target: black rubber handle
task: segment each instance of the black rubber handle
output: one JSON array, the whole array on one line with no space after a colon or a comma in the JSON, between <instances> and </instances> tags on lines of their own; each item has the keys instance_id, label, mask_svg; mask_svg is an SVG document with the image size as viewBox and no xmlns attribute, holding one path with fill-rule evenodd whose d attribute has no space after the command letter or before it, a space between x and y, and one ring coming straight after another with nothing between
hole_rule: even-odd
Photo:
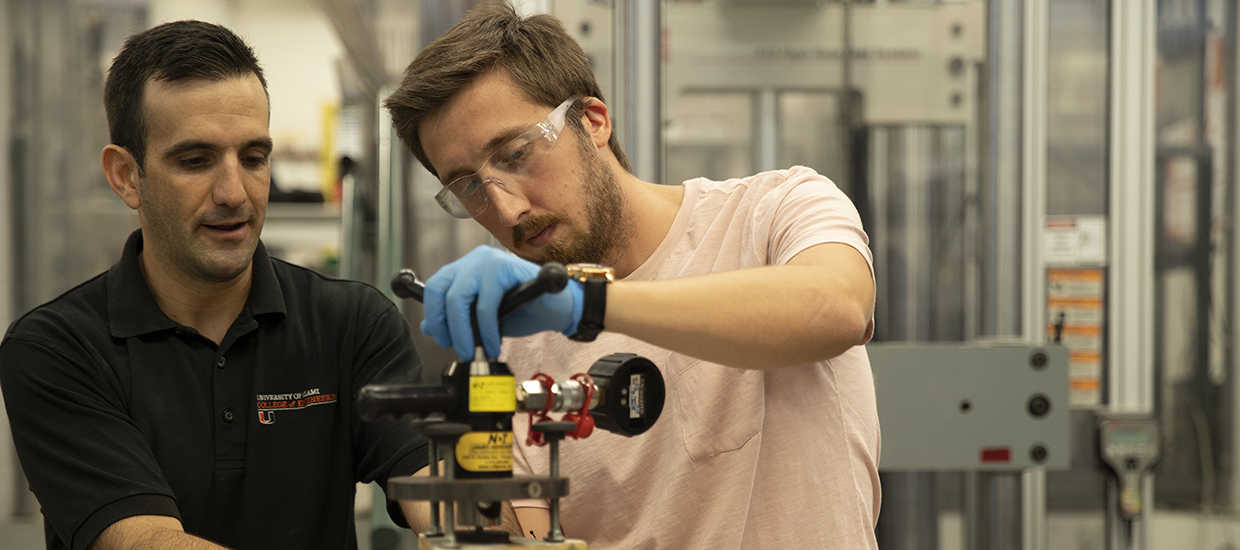
<instances>
[{"instance_id":1,"label":"black rubber handle","mask_svg":"<svg viewBox=\"0 0 1240 550\"><path fill-rule=\"evenodd\" d=\"M455 393L450 386L432 386L397 384L370 384L358 391L357 402L358 411L363 420L372 421L385 417L397 418L410 414L422 416L437 412L451 414L457 406Z\"/></svg>"},{"instance_id":2,"label":"black rubber handle","mask_svg":"<svg viewBox=\"0 0 1240 550\"><path fill-rule=\"evenodd\" d=\"M551 262L542 266L536 277L506 292L501 301L498 312L499 319L503 319L516 310L546 293L556 293L561 291L567 286L568 276L566 268L561 263ZM406 268L398 271L391 279L390 286L396 296L423 302L424 285L412 270Z\"/></svg>"},{"instance_id":3,"label":"black rubber handle","mask_svg":"<svg viewBox=\"0 0 1240 550\"><path fill-rule=\"evenodd\" d=\"M547 293L558 293L566 287L568 280L568 274L564 265L556 262L549 262L541 267L537 277L507 291L501 301L498 311L498 319L503 319L518 309Z\"/></svg>"},{"instance_id":4,"label":"black rubber handle","mask_svg":"<svg viewBox=\"0 0 1240 550\"><path fill-rule=\"evenodd\" d=\"M391 279L390 286L392 290L398 297L408 299L414 299L419 302L423 302L424 287L423 283L417 279L416 274L411 270L406 268L398 271Z\"/></svg>"}]
</instances>

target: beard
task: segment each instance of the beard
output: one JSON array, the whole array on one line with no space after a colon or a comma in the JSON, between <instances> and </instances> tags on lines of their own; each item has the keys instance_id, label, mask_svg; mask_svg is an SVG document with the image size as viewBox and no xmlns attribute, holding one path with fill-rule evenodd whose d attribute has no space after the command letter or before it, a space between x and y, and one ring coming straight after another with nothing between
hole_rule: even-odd
<instances>
[{"instance_id":1,"label":"beard","mask_svg":"<svg viewBox=\"0 0 1240 550\"><path fill-rule=\"evenodd\" d=\"M522 256L537 262L558 262L564 264L578 263L613 264L618 259L617 252L627 245L633 232L632 224L625 219L626 204L617 179L604 160L589 146L587 141L577 136L584 170L582 196L588 225L585 232L574 231L566 237L549 244L544 248L541 259L536 259ZM520 256L526 237L556 223L567 224L568 218L559 214L545 214L527 220L513 229L513 242L517 249L516 253Z\"/></svg>"},{"instance_id":2,"label":"beard","mask_svg":"<svg viewBox=\"0 0 1240 550\"><path fill-rule=\"evenodd\" d=\"M211 283L230 282L248 269L258 243L258 236L262 223L249 222L251 231L245 242L236 245L216 249L195 236L194 231L199 224L220 220L241 218L251 220L256 218L254 210L247 206L236 208L220 207L205 214L198 215L196 220L190 221L161 195L152 192L150 180L143 179L139 191L143 204L143 214L151 231L144 242L144 247L155 251L168 266L189 277Z\"/></svg>"}]
</instances>

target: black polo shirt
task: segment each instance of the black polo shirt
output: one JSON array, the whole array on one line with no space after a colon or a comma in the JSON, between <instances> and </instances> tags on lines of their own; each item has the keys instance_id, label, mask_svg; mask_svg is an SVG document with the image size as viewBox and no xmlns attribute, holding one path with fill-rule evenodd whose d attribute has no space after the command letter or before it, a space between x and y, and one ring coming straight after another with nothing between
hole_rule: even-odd
<instances>
[{"instance_id":1,"label":"black polo shirt","mask_svg":"<svg viewBox=\"0 0 1240 550\"><path fill-rule=\"evenodd\" d=\"M108 525L135 514L179 517L187 532L238 549L357 548L353 510L355 483L377 481L385 488L387 476L412 474L427 463L425 443L405 422L361 422L354 403L358 389L373 381L414 383L421 380L421 362L413 347L409 327L392 302L370 285L333 279L268 256L261 242L255 254L250 299L219 345L167 317L156 304L137 263L143 240L138 230L127 241L121 260L107 271L15 321L0 344L0 381L19 458L44 514L49 548L83 549ZM395 521L404 524L398 508L389 507Z\"/></svg>"}]
</instances>

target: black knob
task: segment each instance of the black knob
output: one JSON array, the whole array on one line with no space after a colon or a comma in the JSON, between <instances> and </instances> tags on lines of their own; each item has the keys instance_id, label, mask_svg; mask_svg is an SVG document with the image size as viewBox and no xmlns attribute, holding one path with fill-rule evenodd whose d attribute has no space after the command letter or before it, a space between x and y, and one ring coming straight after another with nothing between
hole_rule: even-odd
<instances>
[{"instance_id":1,"label":"black knob","mask_svg":"<svg viewBox=\"0 0 1240 550\"><path fill-rule=\"evenodd\" d=\"M666 388L661 372L649 359L630 353L617 353L602 358L595 362L588 372L602 394L601 405L591 410L596 427L629 437L643 433L651 427L660 416L664 404Z\"/></svg>"},{"instance_id":2,"label":"black knob","mask_svg":"<svg viewBox=\"0 0 1240 550\"><path fill-rule=\"evenodd\" d=\"M402 269L392 276L390 283L390 287L394 294L401 298L410 298L423 302L424 286L417 278L415 273L409 269Z\"/></svg>"}]
</instances>

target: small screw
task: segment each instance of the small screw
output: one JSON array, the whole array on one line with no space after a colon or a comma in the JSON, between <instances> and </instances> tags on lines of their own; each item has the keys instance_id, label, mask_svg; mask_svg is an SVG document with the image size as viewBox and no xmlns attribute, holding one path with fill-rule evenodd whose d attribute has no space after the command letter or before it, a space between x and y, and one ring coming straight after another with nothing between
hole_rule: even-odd
<instances>
[{"instance_id":1,"label":"small screw","mask_svg":"<svg viewBox=\"0 0 1240 550\"><path fill-rule=\"evenodd\" d=\"M1048 452L1044 446L1040 445L1035 445L1031 450L1030 454L1031 458L1035 463L1039 463L1043 462L1047 458Z\"/></svg>"},{"instance_id":2,"label":"small screw","mask_svg":"<svg viewBox=\"0 0 1240 550\"><path fill-rule=\"evenodd\" d=\"M962 413L966 413L970 412L971 408L971 402L967 399L961 401L959 406Z\"/></svg>"},{"instance_id":3,"label":"small screw","mask_svg":"<svg viewBox=\"0 0 1240 550\"><path fill-rule=\"evenodd\" d=\"M1051 406L1049 399L1043 395L1036 395L1031 397L1028 403L1028 410L1031 415L1036 418L1040 418L1049 413Z\"/></svg>"},{"instance_id":4,"label":"small screw","mask_svg":"<svg viewBox=\"0 0 1240 550\"><path fill-rule=\"evenodd\" d=\"M958 92L954 92L951 97L951 103L953 107L960 107L963 102L963 95Z\"/></svg>"},{"instance_id":5,"label":"small screw","mask_svg":"<svg viewBox=\"0 0 1240 550\"><path fill-rule=\"evenodd\" d=\"M1044 351L1040 350L1035 350L1030 357L1030 363L1034 369L1040 369L1044 367L1048 364L1048 357Z\"/></svg>"},{"instance_id":6,"label":"small screw","mask_svg":"<svg viewBox=\"0 0 1240 550\"><path fill-rule=\"evenodd\" d=\"M951 33L953 37L959 38L963 33L963 26L959 23L954 23L951 28Z\"/></svg>"},{"instance_id":7,"label":"small screw","mask_svg":"<svg viewBox=\"0 0 1240 550\"><path fill-rule=\"evenodd\" d=\"M949 73L954 76L958 77L963 74L965 67L965 61L960 57L953 57L949 63Z\"/></svg>"}]
</instances>

